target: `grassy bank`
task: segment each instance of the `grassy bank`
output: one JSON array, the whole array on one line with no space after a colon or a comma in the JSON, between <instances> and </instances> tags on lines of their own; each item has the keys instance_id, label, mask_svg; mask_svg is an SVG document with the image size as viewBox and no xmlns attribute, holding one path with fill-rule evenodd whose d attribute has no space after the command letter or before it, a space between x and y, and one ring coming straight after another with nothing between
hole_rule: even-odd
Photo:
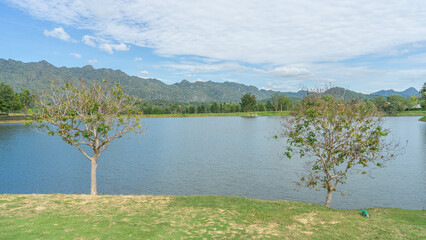
<instances>
[{"instance_id":1,"label":"grassy bank","mask_svg":"<svg viewBox=\"0 0 426 240\"><path fill-rule=\"evenodd\" d=\"M426 116L425 116L421 118L418 120L421 121L426 122Z\"/></svg>"},{"instance_id":2,"label":"grassy bank","mask_svg":"<svg viewBox=\"0 0 426 240\"><path fill-rule=\"evenodd\" d=\"M419 111L407 111L399 112L398 111L397 116L426 116L426 110L421 110Z\"/></svg>"},{"instance_id":3,"label":"grassy bank","mask_svg":"<svg viewBox=\"0 0 426 240\"><path fill-rule=\"evenodd\" d=\"M172 118L193 117L213 117L236 116L245 116L249 117L256 116L290 116L292 112L290 111L277 112L273 111L265 111L261 112L246 112L224 113L207 113L185 114L180 113L178 114L146 114L136 117L143 118ZM426 111L405 111L397 113L397 116L426 116ZM27 122L27 120L0 120L0 124L23 123ZM25 116L25 114L20 113L10 114L10 116L15 117Z\"/></svg>"},{"instance_id":4,"label":"grassy bank","mask_svg":"<svg viewBox=\"0 0 426 240\"><path fill-rule=\"evenodd\" d=\"M179 239L183 238L228 239L250 239L254 238L289 239L426 239L426 211L382 208L367 209L371 218L362 217L359 210L332 210L319 205L299 202L277 201L265 201L234 197L204 196L177 197L173 196L105 196L93 197L86 195L0 195L0 239L148 239Z\"/></svg>"}]
</instances>

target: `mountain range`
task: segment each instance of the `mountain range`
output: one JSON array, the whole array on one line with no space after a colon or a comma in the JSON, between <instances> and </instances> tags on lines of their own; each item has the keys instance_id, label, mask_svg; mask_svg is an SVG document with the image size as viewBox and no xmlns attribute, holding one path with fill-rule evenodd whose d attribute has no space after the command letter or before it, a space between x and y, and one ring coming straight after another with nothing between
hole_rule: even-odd
<instances>
[{"instance_id":1,"label":"mountain range","mask_svg":"<svg viewBox=\"0 0 426 240\"><path fill-rule=\"evenodd\" d=\"M410 97L414 95L416 96L420 96L420 95L419 91L414 88L415 87L411 87L403 91L401 91L399 92L392 89L388 90L383 90L376 92L370 94L372 95L387 96L397 94L404 97Z\"/></svg>"},{"instance_id":2,"label":"mountain range","mask_svg":"<svg viewBox=\"0 0 426 240\"><path fill-rule=\"evenodd\" d=\"M10 59L6 60L0 58L0 81L10 85L13 89L18 90L24 88L35 91L48 90L52 81L69 82L74 82L81 79L90 80L99 80L106 79L113 82L119 82L128 94L151 100L162 99L170 101L189 102L210 102L214 101L225 102L239 102L242 96L247 93L253 93L259 101L270 98L274 93L283 94L291 98L300 98L306 95L306 91L292 92L283 92L260 89L254 86L249 86L242 84L231 82L220 83L211 81L205 82L190 82L186 80L174 84L168 85L159 80L152 78L142 78L128 75L122 71L102 68L96 69L89 65L82 67L57 67L45 61L33 62L26 63ZM371 98L380 95L386 96L392 94L399 94L403 96L419 95L418 91L414 88L410 88L402 92L398 92L391 90L377 92L370 95L355 92L341 88L332 88L327 91L331 94L344 94L346 98Z\"/></svg>"}]
</instances>

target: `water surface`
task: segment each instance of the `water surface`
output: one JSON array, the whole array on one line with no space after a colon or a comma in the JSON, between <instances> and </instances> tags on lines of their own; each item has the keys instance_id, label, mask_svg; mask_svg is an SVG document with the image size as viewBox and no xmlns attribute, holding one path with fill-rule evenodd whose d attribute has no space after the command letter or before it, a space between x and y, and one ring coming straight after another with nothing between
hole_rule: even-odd
<instances>
[{"instance_id":1,"label":"water surface","mask_svg":"<svg viewBox=\"0 0 426 240\"><path fill-rule=\"evenodd\" d=\"M302 201L323 204L325 200L325 191L317 192L303 188L299 189L294 183L298 178L296 174L303 172L303 161L295 157L290 160L283 157L284 143L270 138L280 129L281 117L211 117L207 118L167 118L145 119L146 134L137 136L133 135L116 141L100 156L98 171L98 193L103 194L155 194L178 195L216 195L239 196L271 200L287 200ZM90 192L90 163L75 147L68 145L58 137L53 137L37 133L24 126L17 125L0 125L0 193L82 193L86 194ZM419 117L395 117L386 119L385 126L392 131L391 138L403 144L408 141L405 152L392 161L385 168L372 171L373 178L363 175L350 175L347 184L338 186L347 196L334 195L331 207L339 208L393 207L411 209L424 209L426 192L426 124L418 121Z\"/></svg>"}]
</instances>

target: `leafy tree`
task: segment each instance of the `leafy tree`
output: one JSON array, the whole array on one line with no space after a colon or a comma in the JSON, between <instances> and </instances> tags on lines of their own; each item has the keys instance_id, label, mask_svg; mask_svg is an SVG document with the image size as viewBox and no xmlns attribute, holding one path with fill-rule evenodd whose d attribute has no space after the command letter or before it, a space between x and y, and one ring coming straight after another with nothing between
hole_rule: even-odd
<instances>
[{"instance_id":1,"label":"leafy tree","mask_svg":"<svg viewBox=\"0 0 426 240\"><path fill-rule=\"evenodd\" d=\"M274 93L271 98L271 101L273 106L276 112L277 110L278 112L278 108L280 104L280 95L278 93Z\"/></svg>"},{"instance_id":2,"label":"leafy tree","mask_svg":"<svg viewBox=\"0 0 426 240\"><path fill-rule=\"evenodd\" d=\"M218 106L217 102L213 102L213 103L210 107L210 112L213 113L219 113L220 107L219 109L219 104Z\"/></svg>"},{"instance_id":3,"label":"leafy tree","mask_svg":"<svg viewBox=\"0 0 426 240\"><path fill-rule=\"evenodd\" d=\"M91 163L91 195L97 195L96 170L98 166L97 161L102 152L106 150L114 139L117 139L128 133L143 133L142 126L138 118L131 118L123 114L131 115L133 107L137 99L124 94L120 85L108 86L105 80L102 83L96 82L92 85L81 82L81 86L77 87L71 84L66 84L62 87L57 87L51 84L51 92L43 91L36 99L35 103L37 112L29 111L31 117L39 123L35 126L51 135L58 135L67 143L76 147Z\"/></svg>"},{"instance_id":4,"label":"leafy tree","mask_svg":"<svg viewBox=\"0 0 426 240\"><path fill-rule=\"evenodd\" d=\"M187 113L191 114L195 113L196 110L194 106L189 106L187 112Z\"/></svg>"},{"instance_id":5,"label":"leafy tree","mask_svg":"<svg viewBox=\"0 0 426 240\"><path fill-rule=\"evenodd\" d=\"M3 83L0 83L0 112L5 112L7 113L21 109L22 105L19 99L19 95L14 92L12 88L8 85Z\"/></svg>"},{"instance_id":6,"label":"leafy tree","mask_svg":"<svg viewBox=\"0 0 426 240\"><path fill-rule=\"evenodd\" d=\"M239 112L240 111L240 107L239 104L232 104L230 108L231 108L231 112Z\"/></svg>"},{"instance_id":7,"label":"leafy tree","mask_svg":"<svg viewBox=\"0 0 426 240\"><path fill-rule=\"evenodd\" d=\"M206 109L204 105L199 105L197 108L197 113L206 113Z\"/></svg>"},{"instance_id":8,"label":"leafy tree","mask_svg":"<svg viewBox=\"0 0 426 240\"><path fill-rule=\"evenodd\" d=\"M274 109L273 105L272 105L270 100L268 100L266 104L266 107L267 111L273 111Z\"/></svg>"},{"instance_id":9,"label":"leafy tree","mask_svg":"<svg viewBox=\"0 0 426 240\"><path fill-rule=\"evenodd\" d=\"M395 94L387 96L387 99L388 105L386 109L386 112L391 115L396 115L397 112L404 111L410 104L410 100L403 97L397 94Z\"/></svg>"},{"instance_id":10,"label":"leafy tree","mask_svg":"<svg viewBox=\"0 0 426 240\"><path fill-rule=\"evenodd\" d=\"M420 103L422 107L422 108L426 110L426 81L423 85L422 89L420 91L421 95L420 99Z\"/></svg>"},{"instance_id":11,"label":"leafy tree","mask_svg":"<svg viewBox=\"0 0 426 240\"><path fill-rule=\"evenodd\" d=\"M386 98L384 96L380 96L375 98L374 99L373 101L377 109L381 111L385 111L388 106L388 104Z\"/></svg>"},{"instance_id":12,"label":"leafy tree","mask_svg":"<svg viewBox=\"0 0 426 240\"><path fill-rule=\"evenodd\" d=\"M23 107L24 107L28 109L34 104L34 97L30 92L28 89L25 89L21 88L21 92L19 94L19 100Z\"/></svg>"},{"instance_id":13,"label":"leafy tree","mask_svg":"<svg viewBox=\"0 0 426 240\"><path fill-rule=\"evenodd\" d=\"M280 109L281 113L283 110L287 110L291 109L292 104L292 100L286 97L284 96L286 95L282 95L280 96L279 97L279 101Z\"/></svg>"},{"instance_id":14,"label":"leafy tree","mask_svg":"<svg viewBox=\"0 0 426 240\"><path fill-rule=\"evenodd\" d=\"M364 102L356 101L345 102L329 96L309 95L300 104L295 116L283 123L282 136L287 138L287 146L285 156L290 158L295 154L301 158L309 156L311 161L306 164L306 174L300 178L300 184L317 190L326 189L327 193L325 206L330 207L332 195L338 185L346 182L348 172L352 169L357 172L366 173L363 169L370 166L382 167L384 161L393 157L392 151L397 147L385 142L385 137L389 131L382 128L382 119L366 107Z\"/></svg>"},{"instance_id":15,"label":"leafy tree","mask_svg":"<svg viewBox=\"0 0 426 240\"><path fill-rule=\"evenodd\" d=\"M264 103L258 103L257 108L258 111L266 111L266 107Z\"/></svg>"},{"instance_id":16,"label":"leafy tree","mask_svg":"<svg viewBox=\"0 0 426 240\"><path fill-rule=\"evenodd\" d=\"M257 103L255 95L253 95L249 93L246 93L241 99L241 104L240 102L241 108L241 110L246 112L255 111Z\"/></svg>"}]
</instances>

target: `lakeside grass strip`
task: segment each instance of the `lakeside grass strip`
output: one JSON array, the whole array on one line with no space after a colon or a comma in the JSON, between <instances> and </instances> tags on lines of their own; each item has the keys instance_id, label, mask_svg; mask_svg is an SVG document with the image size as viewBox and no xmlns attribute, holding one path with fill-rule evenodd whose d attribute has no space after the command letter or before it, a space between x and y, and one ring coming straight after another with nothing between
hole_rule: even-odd
<instances>
[{"instance_id":1,"label":"lakeside grass strip","mask_svg":"<svg viewBox=\"0 0 426 240\"><path fill-rule=\"evenodd\" d=\"M184 114L181 113L177 114L148 114L133 116L131 117L146 118L171 118L194 117L214 117L237 116L251 117L256 116L290 116L292 113L292 111L274 112L276 111L266 111L262 112L247 112L225 113L206 113ZM423 111L409 111L399 112L396 116L426 116L426 111L422 110ZM28 120L0 120L0 124L11 124L24 123ZM16 114L16 116L22 116L25 114ZM15 116L14 114L10 114L11 116ZM424 119L420 121L425 121Z\"/></svg>"},{"instance_id":2,"label":"lakeside grass strip","mask_svg":"<svg viewBox=\"0 0 426 240\"><path fill-rule=\"evenodd\" d=\"M30 195L0 195L0 239L148 239L179 239L183 238L228 239L382 239L426 239L426 215L424 210L411 210L384 208L372 208L367 210L370 214L370 218L363 217L358 210L341 210L329 209L319 205L301 202L257 200L237 197L209 196L189 196L183 197L173 196L121 195L107 195L99 196L81 195L34 194Z\"/></svg>"}]
</instances>

